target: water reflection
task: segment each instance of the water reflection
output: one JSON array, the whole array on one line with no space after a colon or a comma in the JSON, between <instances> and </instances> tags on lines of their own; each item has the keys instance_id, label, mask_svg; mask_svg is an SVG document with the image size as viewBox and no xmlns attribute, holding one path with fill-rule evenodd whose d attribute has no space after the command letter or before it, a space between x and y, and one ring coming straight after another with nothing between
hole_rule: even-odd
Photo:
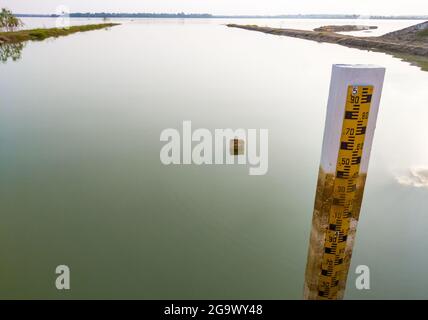
<instances>
[{"instance_id":1,"label":"water reflection","mask_svg":"<svg viewBox=\"0 0 428 320\"><path fill-rule=\"evenodd\" d=\"M411 65L419 67L422 71L428 71L428 57L418 56L405 54L397 53L389 53L394 57L406 62L410 63Z\"/></svg>"},{"instance_id":2,"label":"water reflection","mask_svg":"<svg viewBox=\"0 0 428 320\"><path fill-rule=\"evenodd\" d=\"M25 46L25 43L0 43L0 61L4 63L5 63L10 59L13 61L18 61L22 56L22 51Z\"/></svg>"},{"instance_id":3,"label":"water reflection","mask_svg":"<svg viewBox=\"0 0 428 320\"><path fill-rule=\"evenodd\" d=\"M428 187L428 168L426 167L417 167L415 168L411 168L407 174L405 175L400 176L396 177L397 180L399 184L407 186L418 187L416 188L424 187Z\"/></svg>"}]
</instances>

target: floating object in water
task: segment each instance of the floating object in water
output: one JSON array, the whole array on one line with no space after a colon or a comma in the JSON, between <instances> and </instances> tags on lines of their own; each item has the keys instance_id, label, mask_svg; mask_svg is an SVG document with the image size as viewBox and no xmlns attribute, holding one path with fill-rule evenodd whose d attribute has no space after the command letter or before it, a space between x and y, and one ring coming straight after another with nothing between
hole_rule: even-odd
<instances>
[{"instance_id":1,"label":"floating object in water","mask_svg":"<svg viewBox=\"0 0 428 320\"><path fill-rule=\"evenodd\" d=\"M245 152L245 142L244 140L235 138L235 139L230 140L230 151L231 155L243 155Z\"/></svg>"}]
</instances>

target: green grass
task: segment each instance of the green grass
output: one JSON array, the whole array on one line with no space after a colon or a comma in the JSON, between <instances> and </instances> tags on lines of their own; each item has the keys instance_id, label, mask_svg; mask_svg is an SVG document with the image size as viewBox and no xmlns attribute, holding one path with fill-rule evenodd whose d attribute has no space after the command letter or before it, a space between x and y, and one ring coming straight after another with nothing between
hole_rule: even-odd
<instances>
[{"instance_id":1,"label":"green grass","mask_svg":"<svg viewBox=\"0 0 428 320\"><path fill-rule=\"evenodd\" d=\"M417 37L423 38L424 37L428 37L428 29L424 29L426 30L422 30L418 32L417 33Z\"/></svg>"},{"instance_id":2,"label":"green grass","mask_svg":"<svg viewBox=\"0 0 428 320\"><path fill-rule=\"evenodd\" d=\"M32 40L35 41L40 41L48 38L64 36L75 33L101 29L118 25L114 23L107 23L105 24L97 24L77 26L72 26L68 28L58 28L40 29L24 30L9 32L0 32L0 42L14 43Z\"/></svg>"},{"instance_id":3,"label":"green grass","mask_svg":"<svg viewBox=\"0 0 428 320\"><path fill-rule=\"evenodd\" d=\"M402 54L392 53L388 53L390 54L397 58L398 58L411 64L412 65L419 67L422 71L428 71L428 57L417 56L411 55Z\"/></svg>"}]
</instances>

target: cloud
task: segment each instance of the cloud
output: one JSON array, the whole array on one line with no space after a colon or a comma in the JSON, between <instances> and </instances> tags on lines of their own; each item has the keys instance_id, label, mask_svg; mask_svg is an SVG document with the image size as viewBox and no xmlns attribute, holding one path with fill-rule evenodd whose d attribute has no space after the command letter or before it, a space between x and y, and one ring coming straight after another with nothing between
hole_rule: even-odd
<instances>
[{"instance_id":1,"label":"cloud","mask_svg":"<svg viewBox=\"0 0 428 320\"><path fill-rule=\"evenodd\" d=\"M397 182L402 185L407 186L419 188L425 187L428 188L428 167L415 167L410 169L408 173L406 175L398 176L396 178Z\"/></svg>"}]
</instances>

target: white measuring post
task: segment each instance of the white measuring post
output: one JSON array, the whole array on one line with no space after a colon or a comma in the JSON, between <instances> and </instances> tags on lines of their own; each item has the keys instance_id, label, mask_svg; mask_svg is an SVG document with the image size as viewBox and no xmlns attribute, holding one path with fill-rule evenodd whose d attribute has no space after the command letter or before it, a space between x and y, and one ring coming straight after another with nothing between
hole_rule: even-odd
<instances>
[{"instance_id":1,"label":"white measuring post","mask_svg":"<svg viewBox=\"0 0 428 320\"><path fill-rule=\"evenodd\" d=\"M371 65L333 65L322 150L313 216L304 286L304 299L343 299L347 276L350 264L356 229L359 217L371 150L376 124L385 73L385 68Z\"/></svg>"}]
</instances>

